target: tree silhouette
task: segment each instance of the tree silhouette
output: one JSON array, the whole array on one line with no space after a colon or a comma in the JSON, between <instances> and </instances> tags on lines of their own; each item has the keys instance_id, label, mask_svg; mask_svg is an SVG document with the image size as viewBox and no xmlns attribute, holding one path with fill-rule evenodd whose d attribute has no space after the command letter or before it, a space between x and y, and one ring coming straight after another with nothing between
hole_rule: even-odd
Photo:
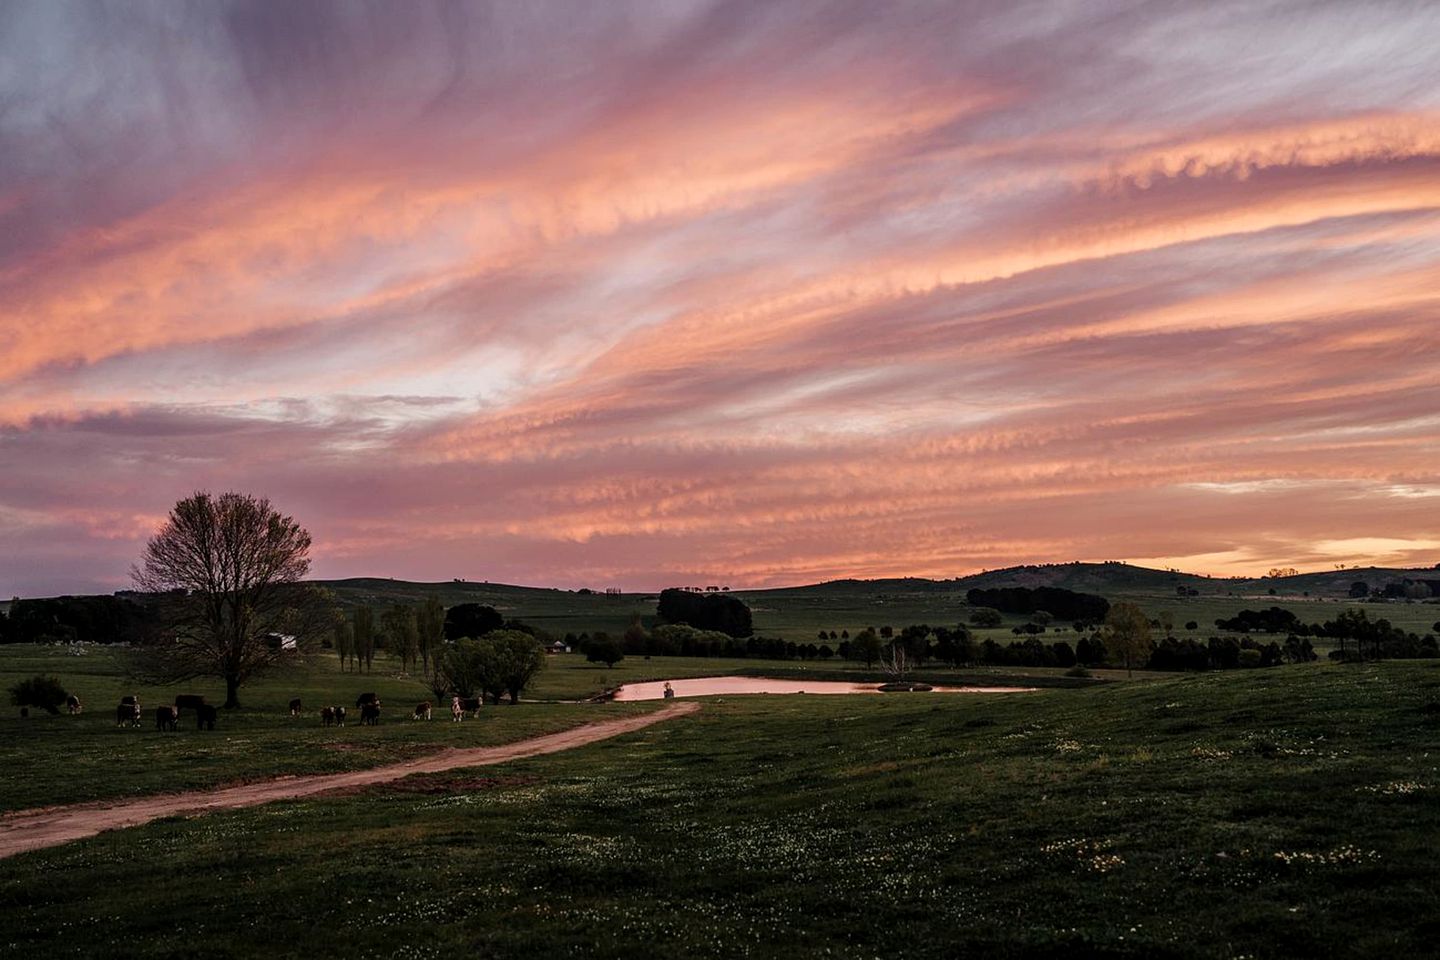
<instances>
[{"instance_id":1,"label":"tree silhouette","mask_svg":"<svg viewBox=\"0 0 1440 960\"><path fill-rule=\"evenodd\" d=\"M176 502L162 528L150 539L132 577L139 589L161 595L164 628L162 639L138 651L131 667L136 673L164 683L205 676L221 677L226 683L226 708L239 707L238 688L253 675L296 655L332 626L331 607L320 592L299 583L309 569L310 536L294 519L278 512L267 499L234 492L213 496L205 491Z\"/></svg>"}]
</instances>

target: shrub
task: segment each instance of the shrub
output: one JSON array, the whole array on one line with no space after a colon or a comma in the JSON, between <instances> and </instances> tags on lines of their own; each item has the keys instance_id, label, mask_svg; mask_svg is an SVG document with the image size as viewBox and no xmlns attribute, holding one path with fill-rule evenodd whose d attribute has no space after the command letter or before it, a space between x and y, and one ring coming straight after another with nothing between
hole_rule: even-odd
<instances>
[{"instance_id":1,"label":"shrub","mask_svg":"<svg viewBox=\"0 0 1440 960\"><path fill-rule=\"evenodd\" d=\"M589 663L604 663L607 668L613 667L617 663L624 659L625 654L620 642L608 635L588 640L580 647Z\"/></svg>"},{"instance_id":2,"label":"shrub","mask_svg":"<svg viewBox=\"0 0 1440 960\"><path fill-rule=\"evenodd\" d=\"M983 628L991 628L1001 626L1003 618L1000 612L994 608L981 607L972 612L970 618L971 625Z\"/></svg>"},{"instance_id":3,"label":"shrub","mask_svg":"<svg viewBox=\"0 0 1440 960\"><path fill-rule=\"evenodd\" d=\"M1083 665L1077 664L1065 671L1065 676L1075 678L1088 678L1092 676L1091 671Z\"/></svg>"},{"instance_id":4,"label":"shrub","mask_svg":"<svg viewBox=\"0 0 1440 960\"><path fill-rule=\"evenodd\" d=\"M10 688L12 704L22 707L38 707L53 715L59 713L59 707L65 703L68 693L59 679L49 676L37 675L27 680L22 680Z\"/></svg>"}]
</instances>

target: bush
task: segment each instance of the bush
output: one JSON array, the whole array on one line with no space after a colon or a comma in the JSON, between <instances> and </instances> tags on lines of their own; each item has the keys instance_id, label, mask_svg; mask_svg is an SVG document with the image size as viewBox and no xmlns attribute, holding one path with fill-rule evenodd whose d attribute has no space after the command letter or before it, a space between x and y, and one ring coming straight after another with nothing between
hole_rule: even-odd
<instances>
[{"instance_id":1,"label":"bush","mask_svg":"<svg viewBox=\"0 0 1440 960\"><path fill-rule=\"evenodd\" d=\"M613 667L617 663L624 659L625 654L620 642L607 635L588 640L580 648L589 663L604 663L607 668Z\"/></svg>"},{"instance_id":2,"label":"bush","mask_svg":"<svg viewBox=\"0 0 1440 960\"><path fill-rule=\"evenodd\" d=\"M26 680L22 680L10 688L12 704L21 707L37 707L53 715L59 713L59 707L66 702L68 694L61 681L54 677L38 675Z\"/></svg>"},{"instance_id":3,"label":"bush","mask_svg":"<svg viewBox=\"0 0 1440 960\"><path fill-rule=\"evenodd\" d=\"M971 625L983 628L991 628L1001 626L1003 618L1000 612L994 608L981 607L972 612L970 618Z\"/></svg>"},{"instance_id":4,"label":"bush","mask_svg":"<svg viewBox=\"0 0 1440 960\"><path fill-rule=\"evenodd\" d=\"M1088 678L1092 676L1091 670L1082 665L1078 664L1065 671L1065 676L1075 678Z\"/></svg>"}]
</instances>

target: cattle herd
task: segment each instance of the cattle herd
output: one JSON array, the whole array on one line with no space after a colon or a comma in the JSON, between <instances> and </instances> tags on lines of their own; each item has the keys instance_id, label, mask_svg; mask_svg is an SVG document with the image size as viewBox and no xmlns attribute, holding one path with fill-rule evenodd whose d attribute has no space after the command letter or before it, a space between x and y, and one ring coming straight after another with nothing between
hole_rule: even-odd
<instances>
[{"instance_id":1,"label":"cattle herd","mask_svg":"<svg viewBox=\"0 0 1440 960\"><path fill-rule=\"evenodd\" d=\"M217 707L207 703L204 696L191 694L176 695L174 704L155 707L154 714L156 730L177 731L183 710L192 711L196 718L196 729L214 731L218 716ZM116 707L116 724L122 727L140 727L142 720L142 707L138 695L125 695ZM376 692L365 692L357 698L355 706L360 712L361 725L374 726L380 724L381 702ZM477 715L484 699L457 696L451 698L451 718L455 723ZM344 705L323 706L319 713L322 727L345 726L347 711ZM423 701L416 705L411 716L413 720L432 720L434 704L430 701ZM80 714L84 706L74 694L67 696L66 705L70 714ZM300 697L289 701L290 717L295 718L303 717L303 705Z\"/></svg>"},{"instance_id":2,"label":"cattle herd","mask_svg":"<svg viewBox=\"0 0 1440 960\"><path fill-rule=\"evenodd\" d=\"M162 705L155 708L154 713L156 729L164 731L177 731L182 710L189 709L195 714L197 730L214 730L218 717L218 711L216 707L205 702L205 697L198 695L178 695L173 705ZM138 696L128 695L122 697L116 708L116 725L123 727L140 727L142 720L142 706ZM80 713L83 708L76 696L72 695L68 698L67 705L71 713Z\"/></svg>"}]
</instances>

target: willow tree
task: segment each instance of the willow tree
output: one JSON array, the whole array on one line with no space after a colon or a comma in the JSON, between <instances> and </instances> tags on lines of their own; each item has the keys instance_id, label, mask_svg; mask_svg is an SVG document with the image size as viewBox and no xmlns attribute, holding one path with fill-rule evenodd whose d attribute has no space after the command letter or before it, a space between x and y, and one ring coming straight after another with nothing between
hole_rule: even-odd
<instances>
[{"instance_id":1,"label":"willow tree","mask_svg":"<svg viewBox=\"0 0 1440 960\"><path fill-rule=\"evenodd\" d=\"M201 491L176 503L161 529L150 539L132 575L138 589L158 595L165 628L161 640L138 651L136 672L163 683L208 676L225 680L227 708L239 707L238 688L258 673L299 655L332 626L331 610L323 593L300 582L309 570L310 536L294 519L277 511L267 499L234 492L217 495Z\"/></svg>"}]
</instances>

